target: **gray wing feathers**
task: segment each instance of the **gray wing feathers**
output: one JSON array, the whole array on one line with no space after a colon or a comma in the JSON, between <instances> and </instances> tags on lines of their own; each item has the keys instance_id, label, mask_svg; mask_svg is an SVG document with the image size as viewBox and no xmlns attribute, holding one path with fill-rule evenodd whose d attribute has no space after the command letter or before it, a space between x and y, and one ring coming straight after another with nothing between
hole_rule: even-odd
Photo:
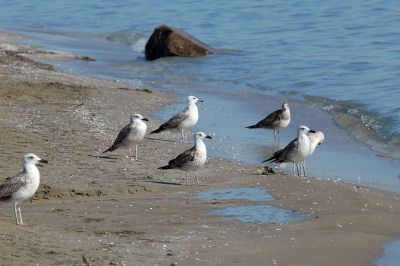
<instances>
[{"instance_id":1,"label":"gray wing feathers","mask_svg":"<svg viewBox=\"0 0 400 266\"><path fill-rule=\"evenodd\" d=\"M281 110L277 110L271 113L265 118L259 122L260 126L267 127L272 126L276 123L281 120L281 115L283 111Z\"/></svg>"},{"instance_id":2,"label":"gray wing feathers","mask_svg":"<svg viewBox=\"0 0 400 266\"><path fill-rule=\"evenodd\" d=\"M13 194L14 193L21 187L25 185L26 185L26 181L24 177L24 172L20 172L20 173L13 177L8 177L4 183L0 185L0 200L7 200L11 198Z\"/></svg>"},{"instance_id":3,"label":"gray wing feathers","mask_svg":"<svg viewBox=\"0 0 400 266\"><path fill-rule=\"evenodd\" d=\"M118 135L114 142L113 146L115 145L119 145L124 141L131 131L131 128L129 123L128 125L127 125L122 129L121 130Z\"/></svg>"},{"instance_id":4,"label":"gray wing feathers","mask_svg":"<svg viewBox=\"0 0 400 266\"><path fill-rule=\"evenodd\" d=\"M291 162L292 155L298 150L298 147L299 143L297 138L292 141L284 148L275 152L270 158L264 161L270 161L280 163Z\"/></svg>"},{"instance_id":5,"label":"gray wing feathers","mask_svg":"<svg viewBox=\"0 0 400 266\"><path fill-rule=\"evenodd\" d=\"M110 148L103 152L103 153L111 151L113 151L119 148L125 139L129 134L131 131L130 123L122 129L121 130L118 135L113 144Z\"/></svg>"},{"instance_id":6,"label":"gray wing feathers","mask_svg":"<svg viewBox=\"0 0 400 266\"><path fill-rule=\"evenodd\" d=\"M170 168L179 168L185 164L185 163L190 162L194 160L196 151L195 147L191 147L193 148L187 150L181 154L179 155L174 159L170 160L168 164Z\"/></svg>"},{"instance_id":7,"label":"gray wing feathers","mask_svg":"<svg viewBox=\"0 0 400 266\"><path fill-rule=\"evenodd\" d=\"M175 115L157 129L149 133L151 134L155 133L159 133L165 130L168 130L177 128L183 121L189 117L189 111L190 110L186 109L184 111Z\"/></svg>"},{"instance_id":8,"label":"gray wing feathers","mask_svg":"<svg viewBox=\"0 0 400 266\"><path fill-rule=\"evenodd\" d=\"M280 159L286 161L286 162L290 161L291 158L293 153L297 152L299 144L297 137L296 139L291 142L284 148L280 157Z\"/></svg>"},{"instance_id":9,"label":"gray wing feathers","mask_svg":"<svg viewBox=\"0 0 400 266\"><path fill-rule=\"evenodd\" d=\"M177 128L180 124L183 121L189 117L189 114L187 110L183 111L185 112L179 113L175 115L161 126L163 126L163 129L170 129Z\"/></svg>"}]
</instances>

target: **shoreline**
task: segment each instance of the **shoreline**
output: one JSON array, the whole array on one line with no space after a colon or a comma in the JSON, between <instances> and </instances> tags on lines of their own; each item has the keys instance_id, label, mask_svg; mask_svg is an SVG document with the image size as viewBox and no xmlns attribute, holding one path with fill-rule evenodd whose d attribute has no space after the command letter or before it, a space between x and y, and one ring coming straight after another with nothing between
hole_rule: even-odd
<instances>
[{"instance_id":1,"label":"shoreline","mask_svg":"<svg viewBox=\"0 0 400 266\"><path fill-rule=\"evenodd\" d=\"M101 62L107 62L106 66L94 62L88 63L83 60L70 60L82 58L73 54L55 53L50 56L57 56L57 61L51 61L45 56L46 52L42 52L41 62L55 64L61 69L69 73L132 84L139 86L147 86L161 92L171 93L186 98L186 94L205 96L206 104L198 106L202 115L207 115L207 120L201 119L195 129L210 132L220 133L219 140L211 143L217 150L209 150L213 156L246 163L257 164L275 151L276 147L269 145L272 141L269 134L265 131L242 131L239 125L245 126L263 117L268 113L278 108L277 102L289 101L293 108L293 121L286 130L282 132L283 139L282 144L290 142L296 134L297 123L305 124L316 130L323 130L326 134L326 142L318 149L318 153L307 160L311 165L309 174L325 179L344 179L354 183L385 190L400 193L400 188L398 184L398 171L399 165L395 158L388 159L370 145L376 146L376 142L367 128L358 123L354 124L356 118L343 110L352 106L342 102L317 99L315 103L306 95L302 96L290 91L277 95L261 95L254 92L220 91L214 92L204 88L196 83L190 84L187 89L182 90L181 86L170 88L154 80L141 77L130 79L132 73L123 70L123 68L138 64L143 67L145 73L147 68L141 59L134 59L135 62L127 62L126 55L132 52L128 46L120 46L108 41L106 45L98 41L91 41L82 37L68 37L64 41L69 45L62 45L56 36L38 33L33 43L50 50L73 51L83 52ZM167 119L163 115L173 115L177 110L182 108L181 104L175 104L162 109L157 115L160 120ZM224 117L218 116L219 109L238 119L235 127ZM79 46L82 41L89 41L94 50ZM109 58L107 51L112 51L118 59ZM336 167L328 163L333 160L342 167ZM369 144L359 140L360 137L368 140ZM389 145L380 143L380 150ZM355 106L358 110L362 110L361 106ZM344 127L339 125L343 123L348 124ZM355 136L352 127L356 127ZM29 41L23 44L30 45ZM223 127L214 127L221 124ZM225 109L223 105L230 106ZM235 150L230 151L233 146ZM118 65L122 65L122 70ZM348 127L349 123L353 126Z\"/></svg>"},{"instance_id":2,"label":"shoreline","mask_svg":"<svg viewBox=\"0 0 400 266\"><path fill-rule=\"evenodd\" d=\"M98 80L60 72L14 55L11 61L1 60L0 95L2 150L0 163L2 176L14 174L19 167L19 158L25 151L30 150L49 160L50 165L42 169L42 184L38 199L31 203L27 202L22 206L25 220L32 225L20 228L14 225L11 208L0 205L0 258L2 262L19 264L50 263L86 265L120 264L163 265L174 263L185 265L245 265L263 265L267 263L279 265L364 265L379 257L383 244L400 235L398 224L400 220L399 197L391 193L357 186L349 183L294 177L290 175L260 175L255 166L230 162L222 159L210 158L206 168L200 172L202 186L182 186L183 172L157 170L159 166L192 144L173 143L176 134L162 134L159 139L147 138L139 148L139 162L132 162L125 158L126 151L117 151L104 158L97 157L103 149L111 143L119 129L125 124L131 113L139 111L150 119L149 131L158 125L153 113L176 100L172 94L141 91L134 87L109 81ZM194 198L199 193L216 187L266 187L277 198L270 204L312 214L313 219L281 225L235 222L208 214L213 210L235 204L228 201L205 202ZM359 254L368 254L360 258Z\"/></svg>"}]
</instances>

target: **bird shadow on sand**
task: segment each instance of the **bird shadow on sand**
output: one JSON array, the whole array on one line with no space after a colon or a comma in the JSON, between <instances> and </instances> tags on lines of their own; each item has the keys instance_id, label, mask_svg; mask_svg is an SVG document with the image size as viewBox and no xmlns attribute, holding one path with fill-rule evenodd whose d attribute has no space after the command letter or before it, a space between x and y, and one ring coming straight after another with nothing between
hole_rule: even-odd
<instances>
[{"instance_id":1,"label":"bird shadow on sand","mask_svg":"<svg viewBox=\"0 0 400 266\"><path fill-rule=\"evenodd\" d=\"M117 160L118 158L118 156L114 156L102 155L94 155L88 154L89 158L90 157L102 159L106 159Z\"/></svg>"},{"instance_id":2,"label":"bird shadow on sand","mask_svg":"<svg viewBox=\"0 0 400 266\"><path fill-rule=\"evenodd\" d=\"M145 182L159 184L167 185L182 186L180 185L185 186L207 186L207 184L196 184L192 183L186 184L184 182L182 183L170 182L166 181L154 180L147 180L143 182Z\"/></svg>"},{"instance_id":3,"label":"bird shadow on sand","mask_svg":"<svg viewBox=\"0 0 400 266\"><path fill-rule=\"evenodd\" d=\"M157 138L149 137L145 137L145 139L156 141L161 141L173 143L179 143L179 142L183 143L187 143L188 142L184 142L181 140L177 140L165 139Z\"/></svg>"},{"instance_id":4,"label":"bird shadow on sand","mask_svg":"<svg viewBox=\"0 0 400 266\"><path fill-rule=\"evenodd\" d=\"M145 180L147 181L143 181L145 182L158 184L171 185L184 185L181 183L171 182L165 181L149 180Z\"/></svg>"}]
</instances>

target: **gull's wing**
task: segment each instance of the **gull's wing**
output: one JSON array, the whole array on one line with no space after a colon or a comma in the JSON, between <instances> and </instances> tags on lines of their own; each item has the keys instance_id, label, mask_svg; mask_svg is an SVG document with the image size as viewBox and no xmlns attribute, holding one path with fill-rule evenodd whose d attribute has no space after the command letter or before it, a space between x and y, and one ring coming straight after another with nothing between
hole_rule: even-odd
<instances>
[{"instance_id":1,"label":"gull's wing","mask_svg":"<svg viewBox=\"0 0 400 266\"><path fill-rule=\"evenodd\" d=\"M195 147L191 147L193 148L187 150L179 155L174 159L170 160L168 164L169 168L173 169L174 168L179 168L183 166L185 164L194 160L196 151Z\"/></svg>"},{"instance_id":2,"label":"gull's wing","mask_svg":"<svg viewBox=\"0 0 400 266\"><path fill-rule=\"evenodd\" d=\"M26 180L24 174L26 172L20 172L20 173L13 177L7 177L6 181L4 183L0 185L0 200L7 200L11 198L13 194L14 193L20 188L25 185L26 185Z\"/></svg>"},{"instance_id":3,"label":"gull's wing","mask_svg":"<svg viewBox=\"0 0 400 266\"><path fill-rule=\"evenodd\" d=\"M298 140L297 138L293 140L284 148L275 152L270 158L262 162L270 161L280 163L291 162L292 155L296 152L297 152L299 144Z\"/></svg>"},{"instance_id":4,"label":"gull's wing","mask_svg":"<svg viewBox=\"0 0 400 266\"><path fill-rule=\"evenodd\" d=\"M272 126L281 120L281 116L283 112L284 111L280 109L271 113L266 117L258 122L257 124L250 126L246 127L249 128L268 128Z\"/></svg>"},{"instance_id":5,"label":"gull's wing","mask_svg":"<svg viewBox=\"0 0 400 266\"><path fill-rule=\"evenodd\" d=\"M259 122L260 123L261 123L263 127L269 127L281 120L281 115L283 112L283 110L279 109L269 114L269 115Z\"/></svg>"},{"instance_id":6,"label":"gull's wing","mask_svg":"<svg viewBox=\"0 0 400 266\"><path fill-rule=\"evenodd\" d=\"M174 129L178 127L183 121L189 117L189 114L188 109L185 109L184 111L175 115L166 122L160 126L157 130L155 130L149 134L155 133L158 133L165 130Z\"/></svg>"},{"instance_id":7,"label":"gull's wing","mask_svg":"<svg viewBox=\"0 0 400 266\"><path fill-rule=\"evenodd\" d=\"M103 153L111 151L113 151L119 148L122 143L123 143L124 139L126 139L131 131L130 123L120 130L120 131L112 146L110 148L103 152Z\"/></svg>"}]
</instances>

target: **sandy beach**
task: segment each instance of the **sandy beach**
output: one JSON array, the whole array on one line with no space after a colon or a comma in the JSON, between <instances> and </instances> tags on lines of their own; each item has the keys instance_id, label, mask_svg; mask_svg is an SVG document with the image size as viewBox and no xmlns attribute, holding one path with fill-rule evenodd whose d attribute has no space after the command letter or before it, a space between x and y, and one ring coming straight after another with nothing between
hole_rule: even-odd
<instances>
[{"instance_id":1,"label":"sandy beach","mask_svg":"<svg viewBox=\"0 0 400 266\"><path fill-rule=\"evenodd\" d=\"M342 182L283 175L260 175L260 166L242 165L216 158L209 158L205 168L199 172L201 185L184 185L184 171L164 171L156 169L193 144L176 142L177 134L170 133L147 137L139 147L139 161L132 161L126 157L127 151L121 150L105 155L101 153L112 143L118 132L128 121L131 113L140 113L149 120L148 131L156 129L160 123L154 117L154 113L164 106L177 101L173 95L133 87L116 82L92 79L58 71L54 66L42 63L37 60L56 58L68 60L79 60L80 56L43 51L35 47L3 44L21 36L0 31L0 176L5 177L16 174L20 167L20 159L26 152L33 152L50 163L41 169L41 186L34 199L23 204L22 213L27 226L15 226L12 206L0 204L0 265L308 265L367 265L382 254L382 245L400 235L400 199L397 195ZM235 201L202 201L196 197L200 192L226 187L263 187L277 199L269 204L309 214L309 219L285 224L247 223L225 219L209 213L214 210L235 205Z\"/></svg>"}]
</instances>

